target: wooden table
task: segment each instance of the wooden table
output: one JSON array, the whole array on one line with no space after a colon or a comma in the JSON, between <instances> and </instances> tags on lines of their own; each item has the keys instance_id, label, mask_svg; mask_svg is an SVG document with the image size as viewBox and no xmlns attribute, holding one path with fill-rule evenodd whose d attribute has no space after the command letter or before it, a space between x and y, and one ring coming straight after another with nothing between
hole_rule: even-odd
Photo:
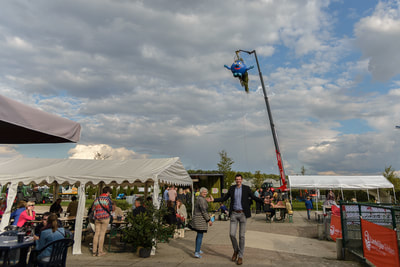
<instances>
[{"instance_id":1,"label":"wooden table","mask_svg":"<svg viewBox=\"0 0 400 267\"><path fill-rule=\"evenodd\" d=\"M284 217L286 210L286 206L282 204L284 203L281 201L280 201L275 205L273 207L275 210L275 219L278 221L280 221L284 219ZM280 216L279 220L276 216L276 215L279 211Z\"/></svg>"},{"instance_id":2,"label":"wooden table","mask_svg":"<svg viewBox=\"0 0 400 267\"><path fill-rule=\"evenodd\" d=\"M59 219L62 223L64 228L74 228L76 217L77 216L70 216L66 217L60 217Z\"/></svg>"}]
</instances>

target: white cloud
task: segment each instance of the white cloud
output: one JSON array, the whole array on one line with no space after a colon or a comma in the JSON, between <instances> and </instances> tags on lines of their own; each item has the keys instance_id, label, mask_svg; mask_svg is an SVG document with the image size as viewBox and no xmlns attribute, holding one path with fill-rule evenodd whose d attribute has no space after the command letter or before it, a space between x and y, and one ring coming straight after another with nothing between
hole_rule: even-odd
<instances>
[{"instance_id":1,"label":"white cloud","mask_svg":"<svg viewBox=\"0 0 400 267\"><path fill-rule=\"evenodd\" d=\"M2 145L4 146L0 146L0 157L14 157L21 156L21 154L17 153L19 152L15 150L15 146L13 145Z\"/></svg>"},{"instance_id":2,"label":"white cloud","mask_svg":"<svg viewBox=\"0 0 400 267\"><path fill-rule=\"evenodd\" d=\"M382 2L384 1L378 3L374 12L372 15L361 19L356 25L354 30L357 44L360 48L363 54L363 57L369 59L369 64L368 68L375 80L385 81L399 74L400 72L400 55L398 52L400 45L400 5L398 1L392 1Z\"/></svg>"},{"instance_id":3,"label":"white cloud","mask_svg":"<svg viewBox=\"0 0 400 267\"><path fill-rule=\"evenodd\" d=\"M108 159L119 160L132 159L147 158L147 155L142 155L135 153L135 152L122 147L120 148L113 148L110 146L105 144L87 145L82 145L78 144L75 148L69 150L70 157L68 158L75 159L93 159L99 154L101 159Z\"/></svg>"}]
</instances>

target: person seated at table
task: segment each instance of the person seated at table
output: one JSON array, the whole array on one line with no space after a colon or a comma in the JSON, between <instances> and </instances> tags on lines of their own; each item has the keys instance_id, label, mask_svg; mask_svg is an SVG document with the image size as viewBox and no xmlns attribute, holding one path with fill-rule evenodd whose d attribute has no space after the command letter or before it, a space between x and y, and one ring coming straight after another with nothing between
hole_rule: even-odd
<instances>
[{"instance_id":1,"label":"person seated at table","mask_svg":"<svg viewBox=\"0 0 400 267\"><path fill-rule=\"evenodd\" d=\"M52 213L48 212L45 212L42 217L42 221L38 224L36 226L34 229L34 240L38 240L40 237L41 231L47 226L47 222L48 218ZM63 223L59 220L57 220L58 224L58 227L63 227Z\"/></svg>"},{"instance_id":2,"label":"person seated at table","mask_svg":"<svg viewBox=\"0 0 400 267\"><path fill-rule=\"evenodd\" d=\"M41 232L40 237L36 242L36 250L40 250L50 243L57 240L62 239L65 237L65 232L64 228L58 226L58 218L56 214L50 214L47 219L47 223L45 227L43 228ZM37 256L37 258L39 262L39 267L40 265L40 261L44 263L49 261L52 250L51 246L47 248Z\"/></svg>"},{"instance_id":3,"label":"person seated at table","mask_svg":"<svg viewBox=\"0 0 400 267\"><path fill-rule=\"evenodd\" d=\"M18 227L22 227L27 222L35 219L35 210L34 212L35 203L31 201L30 201L26 203L25 210L20 215L17 224Z\"/></svg>"},{"instance_id":4,"label":"person seated at table","mask_svg":"<svg viewBox=\"0 0 400 267\"><path fill-rule=\"evenodd\" d=\"M63 210L61 206L61 198L58 198L51 206L49 211L52 213L55 213L59 218Z\"/></svg>"},{"instance_id":5,"label":"person seated at table","mask_svg":"<svg viewBox=\"0 0 400 267\"><path fill-rule=\"evenodd\" d=\"M273 202L270 197L271 196L266 196L264 200L264 212L269 213L271 214L266 214L266 219L268 220L272 219L275 215L274 203Z\"/></svg>"},{"instance_id":6,"label":"person seated at table","mask_svg":"<svg viewBox=\"0 0 400 267\"><path fill-rule=\"evenodd\" d=\"M293 214L292 206L288 198L287 197L284 201L285 205L285 209L281 211L284 213L281 214L281 218L284 219L285 219L287 214Z\"/></svg>"},{"instance_id":7,"label":"person seated at table","mask_svg":"<svg viewBox=\"0 0 400 267\"><path fill-rule=\"evenodd\" d=\"M175 224L177 224L177 220L174 206L174 202L170 200L168 200L167 203L167 214L163 216L165 217L163 218L165 223L170 225Z\"/></svg>"},{"instance_id":8,"label":"person seated at table","mask_svg":"<svg viewBox=\"0 0 400 267\"><path fill-rule=\"evenodd\" d=\"M286 212L289 214L293 214L293 209L292 205L289 200L288 198L286 199L285 200Z\"/></svg>"},{"instance_id":9,"label":"person seated at table","mask_svg":"<svg viewBox=\"0 0 400 267\"><path fill-rule=\"evenodd\" d=\"M71 200L72 200L69 204L67 208L67 213L70 215L68 216L72 216L76 217L77 213L78 203L77 198L76 196L72 196Z\"/></svg>"},{"instance_id":10,"label":"person seated at table","mask_svg":"<svg viewBox=\"0 0 400 267\"><path fill-rule=\"evenodd\" d=\"M214 211L216 212L221 211L221 214L219 216L220 221L224 215L225 216L229 216L229 211L225 205L224 205L221 201L220 206L217 210ZM221 216L222 214L223 216Z\"/></svg>"},{"instance_id":11,"label":"person seated at table","mask_svg":"<svg viewBox=\"0 0 400 267\"><path fill-rule=\"evenodd\" d=\"M272 197L271 198L272 202L275 204L277 204L279 200L278 193L279 192L274 192Z\"/></svg>"},{"instance_id":12,"label":"person seated at table","mask_svg":"<svg viewBox=\"0 0 400 267\"><path fill-rule=\"evenodd\" d=\"M141 198L137 198L135 201L135 209L133 211L133 215L134 217L139 214L145 212L146 212L146 208L143 205L143 199Z\"/></svg>"},{"instance_id":13,"label":"person seated at table","mask_svg":"<svg viewBox=\"0 0 400 267\"><path fill-rule=\"evenodd\" d=\"M115 201L112 201L112 210L111 215L112 215L114 220L118 220L119 217L121 219L119 220L124 220L124 214L121 208L117 206Z\"/></svg>"},{"instance_id":14,"label":"person seated at table","mask_svg":"<svg viewBox=\"0 0 400 267\"><path fill-rule=\"evenodd\" d=\"M16 226L17 224L21 213L26 210L26 201L22 201L24 200L20 201L19 201L17 205L17 209L13 212L11 214L10 219L14 219L13 223L11 224Z\"/></svg>"},{"instance_id":15,"label":"person seated at table","mask_svg":"<svg viewBox=\"0 0 400 267\"><path fill-rule=\"evenodd\" d=\"M34 240L39 240L41 231L47 224L47 221L48 217L53 213L47 212L45 212L42 217L42 222L41 222L35 226L34 231Z\"/></svg>"},{"instance_id":16,"label":"person seated at table","mask_svg":"<svg viewBox=\"0 0 400 267\"><path fill-rule=\"evenodd\" d=\"M176 202L176 209L177 227L179 228L184 227L187 217L187 211L185 205L183 204L181 199L177 199Z\"/></svg>"}]
</instances>

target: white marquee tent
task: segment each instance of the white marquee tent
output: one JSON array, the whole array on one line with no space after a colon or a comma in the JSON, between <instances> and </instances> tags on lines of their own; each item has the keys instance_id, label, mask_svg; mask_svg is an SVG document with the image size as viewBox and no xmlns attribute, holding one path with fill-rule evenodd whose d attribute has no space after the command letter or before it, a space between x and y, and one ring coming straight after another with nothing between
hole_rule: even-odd
<instances>
[{"instance_id":1,"label":"white marquee tent","mask_svg":"<svg viewBox=\"0 0 400 267\"><path fill-rule=\"evenodd\" d=\"M19 184L50 184L54 183L61 184L75 184L78 188L79 202L75 228L73 254L81 254L81 242L83 217L85 212L85 203L86 199L85 190L85 186L89 184L97 185L102 182L107 185L139 184L147 186L154 185L153 202L157 207L159 205L158 201L159 187L162 184L171 184L183 186L193 186L192 180L185 169L179 158L174 158L152 159L118 160L98 160L76 159L56 159L22 158L0 159L0 185L4 186L8 184L8 189L7 208L3 216L0 226L1 231L7 226L9 221L11 208L17 193L17 188Z\"/></svg>"},{"instance_id":2,"label":"white marquee tent","mask_svg":"<svg viewBox=\"0 0 400 267\"><path fill-rule=\"evenodd\" d=\"M384 188L392 188L395 195L394 187L393 184L389 181L382 175L374 176L332 176L303 175L299 176L289 176L289 189L327 189L348 190L367 190L374 189L378 190L379 195L379 189Z\"/></svg>"}]
</instances>

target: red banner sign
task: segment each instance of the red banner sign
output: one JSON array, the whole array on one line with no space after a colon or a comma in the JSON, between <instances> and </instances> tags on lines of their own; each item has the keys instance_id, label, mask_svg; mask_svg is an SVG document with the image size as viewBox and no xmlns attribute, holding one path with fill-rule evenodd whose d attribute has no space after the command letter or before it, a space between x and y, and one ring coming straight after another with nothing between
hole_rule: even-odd
<instances>
[{"instance_id":1,"label":"red banner sign","mask_svg":"<svg viewBox=\"0 0 400 267\"><path fill-rule=\"evenodd\" d=\"M361 219L362 238L363 244L364 257L378 267L383 266L400 266L398 249L396 231L370 222L363 219Z\"/></svg>"},{"instance_id":2,"label":"red banner sign","mask_svg":"<svg viewBox=\"0 0 400 267\"><path fill-rule=\"evenodd\" d=\"M336 242L336 238L341 238L342 236L342 232L341 221L340 216L337 216L332 214L331 216L330 233L331 238Z\"/></svg>"}]
</instances>

